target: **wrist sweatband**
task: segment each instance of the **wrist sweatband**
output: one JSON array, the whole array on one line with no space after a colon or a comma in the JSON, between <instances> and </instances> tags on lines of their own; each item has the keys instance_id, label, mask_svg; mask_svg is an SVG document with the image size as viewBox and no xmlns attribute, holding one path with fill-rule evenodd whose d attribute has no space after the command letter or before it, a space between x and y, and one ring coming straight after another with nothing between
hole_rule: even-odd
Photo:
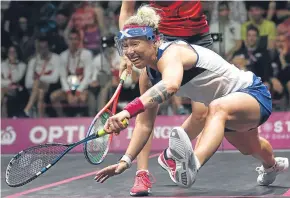
<instances>
[{"instance_id":1,"label":"wrist sweatband","mask_svg":"<svg viewBox=\"0 0 290 198\"><path fill-rule=\"evenodd\" d=\"M143 104L141 100L138 97L136 98L131 102L125 106L124 110L127 110L129 112L130 116L130 118L131 118L144 111L145 109Z\"/></svg>"},{"instance_id":2,"label":"wrist sweatband","mask_svg":"<svg viewBox=\"0 0 290 198\"><path fill-rule=\"evenodd\" d=\"M130 168L132 164L132 162L131 158L127 155L123 155L123 157L119 160L122 161L123 161L127 163L128 164L128 168Z\"/></svg>"}]
</instances>

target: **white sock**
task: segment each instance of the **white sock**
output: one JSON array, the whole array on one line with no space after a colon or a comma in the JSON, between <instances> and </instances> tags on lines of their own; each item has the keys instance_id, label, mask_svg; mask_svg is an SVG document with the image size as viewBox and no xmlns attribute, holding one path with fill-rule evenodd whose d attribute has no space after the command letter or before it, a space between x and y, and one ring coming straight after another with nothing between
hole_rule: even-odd
<instances>
[{"instance_id":1,"label":"white sock","mask_svg":"<svg viewBox=\"0 0 290 198\"><path fill-rule=\"evenodd\" d=\"M139 169L141 170L137 170L136 175L138 175L138 173L143 172L145 171L145 173L146 171L148 175L149 173L149 171L144 169Z\"/></svg>"},{"instance_id":2,"label":"white sock","mask_svg":"<svg viewBox=\"0 0 290 198\"><path fill-rule=\"evenodd\" d=\"M195 161L197 170L201 169L199 168L201 167L200 162L196 155L194 154Z\"/></svg>"},{"instance_id":3,"label":"white sock","mask_svg":"<svg viewBox=\"0 0 290 198\"><path fill-rule=\"evenodd\" d=\"M169 148L167 148L166 151L166 155L168 158L172 158L172 154Z\"/></svg>"}]
</instances>

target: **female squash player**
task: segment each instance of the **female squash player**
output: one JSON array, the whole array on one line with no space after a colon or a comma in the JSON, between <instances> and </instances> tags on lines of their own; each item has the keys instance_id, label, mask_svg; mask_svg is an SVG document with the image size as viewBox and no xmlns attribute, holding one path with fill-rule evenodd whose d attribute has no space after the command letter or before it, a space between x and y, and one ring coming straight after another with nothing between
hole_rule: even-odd
<instances>
[{"instance_id":1,"label":"female squash player","mask_svg":"<svg viewBox=\"0 0 290 198\"><path fill-rule=\"evenodd\" d=\"M198 171L215 152L221 143L224 136L233 145L243 154L251 155L261 161L262 165L256 169L259 174L257 179L258 185L269 185L274 182L278 174L288 169L289 163L287 158L278 157L274 158L273 150L268 141L259 136L257 127L268 119L272 111L272 103L270 94L266 87L256 75L251 72L242 71L230 64L213 51L197 45L191 45L183 41L165 42L160 40L158 26L160 18L150 6L141 6L136 14L127 20L123 29L118 35L117 45L119 52L124 54L136 67L143 70L139 82L141 96L131 102L119 113L109 118L105 125L105 131L117 133L124 129L121 121L126 118L131 118L137 115L135 126L131 140L126 152L118 164L112 165L103 169L96 174L95 181L103 182L110 177L122 173L131 166L131 162L135 159L145 145L151 134L158 109L158 105L175 95L192 98L190 100L201 102L208 106L208 113L199 143L194 151L191 144L193 124L190 117L179 127L174 128L170 133L169 146L163 153L164 159L171 159L172 165L171 177L180 186L189 187L194 183Z\"/></svg>"},{"instance_id":2,"label":"female squash player","mask_svg":"<svg viewBox=\"0 0 290 198\"><path fill-rule=\"evenodd\" d=\"M200 1L149 1L150 6L156 9L157 13L161 15L161 18L158 29L163 35L166 40L171 41L178 39L184 40L191 44L194 44L209 48L212 48L212 39L209 33L209 27L205 16L203 12L202 6ZM144 195L148 195L152 186L152 184L149 178L148 162L153 136L153 132L146 145L137 157L137 170L134 185L130 191L130 195L135 196ZM190 115L193 128L192 137L193 139L202 131L207 113L207 107L201 103L192 101L192 114ZM119 20L119 24L120 30L123 29L124 24L127 19L134 14L136 2L134 1L123 1L122 4ZM162 154L158 160L161 166L169 172L170 175L170 162L163 158ZM126 63L121 69L120 73L127 67ZM164 163L168 164L169 166L165 166Z\"/></svg>"}]
</instances>

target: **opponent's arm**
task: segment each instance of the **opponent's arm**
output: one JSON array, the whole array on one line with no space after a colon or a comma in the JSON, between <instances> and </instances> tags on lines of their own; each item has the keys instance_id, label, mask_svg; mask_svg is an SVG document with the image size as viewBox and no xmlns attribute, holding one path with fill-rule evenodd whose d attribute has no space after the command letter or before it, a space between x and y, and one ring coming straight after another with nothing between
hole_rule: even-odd
<instances>
[{"instance_id":1,"label":"opponent's arm","mask_svg":"<svg viewBox=\"0 0 290 198\"><path fill-rule=\"evenodd\" d=\"M127 19L134 14L135 5L135 1L129 1L123 0L122 3L121 9L120 11L119 22L119 26L120 30L123 29L124 24Z\"/></svg>"},{"instance_id":2,"label":"opponent's arm","mask_svg":"<svg viewBox=\"0 0 290 198\"><path fill-rule=\"evenodd\" d=\"M124 26L125 21L134 14L135 8L135 4L137 3L133 0L131 1L123 0L122 3L119 18L119 29L122 30ZM121 59L121 62L119 68L119 75L120 77L122 73L126 68L127 70L127 71L130 75L132 72L132 64L124 55Z\"/></svg>"}]
</instances>

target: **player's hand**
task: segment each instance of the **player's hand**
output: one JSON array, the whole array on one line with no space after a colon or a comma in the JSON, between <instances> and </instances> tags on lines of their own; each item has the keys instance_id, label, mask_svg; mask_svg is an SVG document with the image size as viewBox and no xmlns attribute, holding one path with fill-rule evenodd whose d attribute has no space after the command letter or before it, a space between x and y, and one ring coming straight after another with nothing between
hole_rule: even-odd
<instances>
[{"instance_id":1,"label":"player's hand","mask_svg":"<svg viewBox=\"0 0 290 198\"><path fill-rule=\"evenodd\" d=\"M121 131L127 127L122 122L123 120L127 118L128 120L130 117L130 115L128 111L124 110L109 118L106 123L104 127L105 131L108 133L112 133L119 134L120 132Z\"/></svg>"},{"instance_id":2,"label":"player's hand","mask_svg":"<svg viewBox=\"0 0 290 198\"><path fill-rule=\"evenodd\" d=\"M123 56L120 63L119 70L119 76L120 78L122 73L126 68L127 70L127 74L132 74L132 71L133 65L129 59L125 56Z\"/></svg>"},{"instance_id":3,"label":"player's hand","mask_svg":"<svg viewBox=\"0 0 290 198\"><path fill-rule=\"evenodd\" d=\"M107 180L107 179L111 177L122 173L128 168L128 164L125 162L120 162L120 163L108 166L109 167L104 168L96 173L96 175L94 179L95 180L98 182L102 183Z\"/></svg>"}]
</instances>

